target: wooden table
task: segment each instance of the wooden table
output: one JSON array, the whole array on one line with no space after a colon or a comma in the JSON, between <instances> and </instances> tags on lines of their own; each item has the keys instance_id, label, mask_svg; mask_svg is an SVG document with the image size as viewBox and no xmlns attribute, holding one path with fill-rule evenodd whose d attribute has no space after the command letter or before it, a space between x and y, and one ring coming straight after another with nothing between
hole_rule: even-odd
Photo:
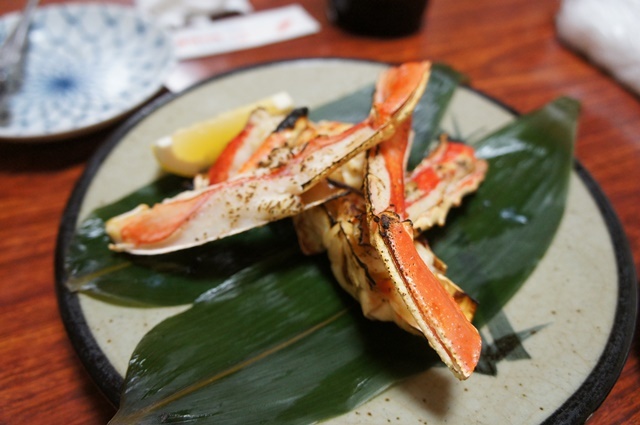
<instances>
[{"instance_id":1,"label":"wooden table","mask_svg":"<svg viewBox=\"0 0 640 425\"><path fill-rule=\"evenodd\" d=\"M623 88L607 75L558 43L554 27L554 17L560 2L552 0L532 2L525 0L432 0L421 32L410 37L382 40L351 35L336 28L327 21L324 1L302 0L302 4L323 26L318 34L269 46L181 63L179 68L180 76L194 81L239 67L277 59L305 57L350 57L396 62L426 58L447 62L470 77L473 86L523 112L530 111L563 94L580 100L583 105L576 156L599 183L616 210L629 238L637 270L640 263L640 221L637 214L640 201L640 98ZM0 283L0 424L105 424L115 411L96 388L80 364L68 339L58 313L54 287L53 258L58 227L65 203L88 158L112 131L113 127L86 137L41 145L0 144ZM603 404L590 420L589 424L640 423L640 341L636 339L621 377ZM21 8L23 0L0 1L0 14ZM289 1L252 0L256 10L277 6Z\"/></svg>"}]
</instances>

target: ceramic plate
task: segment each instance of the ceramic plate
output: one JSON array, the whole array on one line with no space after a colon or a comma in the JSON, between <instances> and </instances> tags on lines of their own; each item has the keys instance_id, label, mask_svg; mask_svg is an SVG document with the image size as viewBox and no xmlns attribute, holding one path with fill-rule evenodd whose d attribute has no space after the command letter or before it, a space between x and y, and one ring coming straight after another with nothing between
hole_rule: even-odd
<instances>
[{"instance_id":1,"label":"ceramic plate","mask_svg":"<svg viewBox=\"0 0 640 425\"><path fill-rule=\"evenodd\" d=\"M533 273L500 313L480 330L489 344L506 337L521 335L520 347L502 360L495 362L493 374L476 374L468 381L458 382L446 368L433 368L394 387L350 413L328 422L342 424L377 423L468 423L481 424L514 423L524 424L582 422L603 401L619 376L630 346L635 321L637 293L632 259L622 228L605 197L586 171L577 162L571 177L567 208L552 245ZM68 293L64 285L63 256L76 224L94 208L113 201L156 178L159 172L148 146L151 142L175 129L281 90L289 91L298 104L313 107L341 97L357 88L372 83L385 65L379 63L332 59L316 59L273 63L236 71L207 81L178 96L161 98L123 125L93 158L70 200L61 228L57 258L57 284L62 314L72 341L90 373L111 400L117 404L123 375L135 345L152 326L187 307L147 309L124 308L105 303L88 296ZM462 87L455 94L444 121L444 129L465 136L486 134L512 120L515 114L509 109L470 89Z\"/></svg>"},{"instance_id":2,"label":"ceramic plate","mask_svg":"<svg viewBox=\"0 0 640 425\"><path fill-rule=\"evenodd\" d=\"M107 124L146 101L160 89L164 78L173 62L171 40L157 27L139 16L133 8L106 4L69 4L40 7L36 12L29 35L29 47L27 51L23 82L18 92L9 98L10 121L0 125L0 138L12 141L44 141L76 136ZM16 24L20 14L13 13L0 18L0 42Z\"/></svg>"}]
</instances>

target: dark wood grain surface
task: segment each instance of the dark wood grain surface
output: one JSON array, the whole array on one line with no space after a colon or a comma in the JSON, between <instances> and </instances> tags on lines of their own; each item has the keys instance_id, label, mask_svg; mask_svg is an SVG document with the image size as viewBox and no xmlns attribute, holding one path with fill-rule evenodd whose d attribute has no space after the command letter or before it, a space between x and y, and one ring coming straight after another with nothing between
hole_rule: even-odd
<instances>
[{"instance_id":1,"label":"dark wood grain surface","mask_svg":"<svg viewBox=\"0 0 640 425\"><path fill-rule=\"evenodd\" d=\"M347 57L399 62L426 58L446 62L469 76L473 86L522 112L530 111L563 94L581 100L582 108L576 156L598 182L616 210L628 236L637 269L640 259L640 221L637 216L640 203L640 97L624 89L605 73L558 42L553 20L560 2L553 0L456 0L432 0L421 31L413 36L386 40L351 35L331 25L326 18L326 2L321 0L299 1L323 26L318 34L264 47L181 63L174 77L184 82L193 82L234 68L278 59L308 57ZM0 403L0 424L106 424L115 411L98 391L80 364L68 339L59 316L54 289L53 258L58 227L67 199L87 160L112 131L112 127L86 137L39 145L0 143ZM590 419L589 424L640 424L640 345L637 338L620 378L610 394ZM0 4L0 14L22 8L22 0L2 0ZM285 1L252 0L257 10L289 3Z\"/></svg>"}]
</instances>

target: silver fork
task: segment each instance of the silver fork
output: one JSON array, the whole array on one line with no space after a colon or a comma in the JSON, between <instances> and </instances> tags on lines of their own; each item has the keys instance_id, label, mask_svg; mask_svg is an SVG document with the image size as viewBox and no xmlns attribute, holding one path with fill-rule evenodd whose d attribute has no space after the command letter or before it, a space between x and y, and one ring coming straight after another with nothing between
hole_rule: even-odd
<instances>
[{"instance_id":1,"label":"silver fork","mask_svg":"<svg viewBox=\"0 0 640 425\"><path fill-rule=\"evenodd\" d=\"M24 65L24 53L26 49L28 30L39 0L27 0L25 7L19 20L12 32L8 34L0 48L0 125L6 125L10 120L10 114L7 105L7 100L10 95L16 92L21 85Z\"/></svg>"}]
</instances>

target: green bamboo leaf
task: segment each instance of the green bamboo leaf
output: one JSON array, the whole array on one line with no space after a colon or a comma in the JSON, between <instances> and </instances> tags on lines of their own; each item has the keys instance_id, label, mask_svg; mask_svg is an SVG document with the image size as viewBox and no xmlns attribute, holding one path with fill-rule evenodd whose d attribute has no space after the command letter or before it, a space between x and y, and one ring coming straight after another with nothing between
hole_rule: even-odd
<instances>
[{"instance_id":1,"label":"green bamboo leaf","mask_svg":"<svg viewBox=\"0 0 640 425\"><path fill-rule=\"evenodd\" d=\"M404 377L426 369L437 359L422 339L401 332L393 325L364 320L357 305L337 287L323 257L303 258L295 248L296 242L288 220L184 252L153 257L137 257L109 252L103 221L140 203L152 203L183 190L186 182L169 176L113 204L97 210L80 227L67 256L71 287L114 302L142 305L174 305L196 301L191 309L160 324L143 338L131 359L120 409L112 423L309 423L347 412ZM477 143L478 153L490 161L490 171L481 189L450 216L446 227L427 234L437 254L449 264L449 276L479 301L478 324L492 317L520 287L545 252L562 217L567 190L578 107L574 100L560 99L541 110L521 118ZM415 114L417 148L411 157L427 152L454 89L462 77L437 66L431 76L444 82L441 87L432 83ZM368 114L372 86L312 112L312 118L358 121Z\"/></svg>"},{"instance_id":2,"label":"green bamboo leaf","mask_svg":"<svg viewBox=\"0 0 640 425\"><path fill-rule=\"evenodd\" d=\"M404 377L421 371L433 364L434 356L423 340L400 331L394 325L368 321L361 317L358 306L337 288L323 257L304 258L293 252L275 262L258 264L242 271L200 298L193 308L160 324L145 336L135 351L127 373L121 407L112 423L217 423L268 423L287 424L310 423L349 411ZM482 187L450 220L446 228L431 233L435 251L448 262L453 279L480 301L479 316L486 321L516 291L543 255L562 217L571 167L578 103L563 97L536 112L522 117L478 142L478 152L490 161L491 171Z\"/></svg>"},{"instance_id":3,"label":"green bamboo leaf","mask_svg":"<svg viewBox=\"0 0 640 425\"><path fill-rule=\"evenodd\" d=\"M81 223L75 234L66 257L66 267L69 278L66 285L73 291L80 291L112 303L140 306L168 306L190 303L202 293L215 287L235 273L263 258L297 244L295 236L288 226L279 224L268 226L188 250L157 256L134 256L112 252L107 248L109 241L104 229L104 222L113 216L130 210L141 203L152 204L186 189L190 183L186 180L171 176L167 176L113 203L95 211ZM442 115L461 76L444 65L434 65L427 91L416 109L416 140L430 141L435 133ZM313 110L310 118L356 122L363 120L369 112L373 90L373 86L368 86L345 97Z\"/></svg>"},{"instance_id":4,"label":"green bamboo leaf","mask_svg":"<svg viewBox=\"0 0 640 425\"><path fill-rule=\"evenodd\" d=\"M426 369L437 359L424 340L402 331L394 325L368 321L362 317L359 306L336 285L325 261L296 254L286 259L245 269L216 289L205 295L189 310L160 324L143 338L131 360L119 411L111 424L197 423L202 424L309 423L350 410L402 378Z\"/></svg>"},{"instance_id":5,"label":"green bamboo leaf","mask_svg":"<svg viewBox=\"0 0 640 425\"><path fill-rule=\"evenodd\" d=\"M449 216L445 228L436 229L427 235L435 252L449 265L449 277L460 285L481 304L475 321L480 324L491 318L521 286L543 256L552 240L562 217L567 196L579 107L578 101L567 98L560 98L542 109L523 116L475 144L478 156L486 158L489 163L489 171L480 189Z\"/></svg>"}]
</instances>

